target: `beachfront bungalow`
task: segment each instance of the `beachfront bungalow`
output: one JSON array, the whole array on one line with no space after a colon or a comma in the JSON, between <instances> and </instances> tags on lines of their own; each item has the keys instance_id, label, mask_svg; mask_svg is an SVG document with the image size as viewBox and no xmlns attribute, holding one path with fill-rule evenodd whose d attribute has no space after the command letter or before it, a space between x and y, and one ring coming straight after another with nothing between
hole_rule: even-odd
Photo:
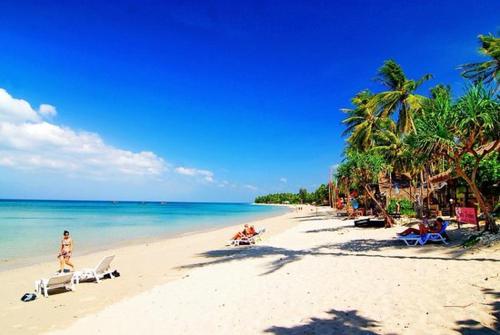
<instances>
[{"instance_id":1,"label":"beachfront bungalow","mask_svg":"<svg viewBox=\"0 0 500 335\"><path fill-rule=\"evenodd\" d=\"M385 197L387 206L391 198L397 201L407 200L414 202L422 201L424 209L424 213L428 212L432 217L441 216L455 216L455 207L460 206L478 208L478 203L471 189L458 177L453 175L447 171L428 178L421 184L413 185L408 177L404 174L392 174L392 176L383 175L379 177L378 189L381 195ZM492 205L499 202L498 193L498 189L500 184L491 185L490 193L488 196L487 201Z\"/></svg>"}]
</instances>

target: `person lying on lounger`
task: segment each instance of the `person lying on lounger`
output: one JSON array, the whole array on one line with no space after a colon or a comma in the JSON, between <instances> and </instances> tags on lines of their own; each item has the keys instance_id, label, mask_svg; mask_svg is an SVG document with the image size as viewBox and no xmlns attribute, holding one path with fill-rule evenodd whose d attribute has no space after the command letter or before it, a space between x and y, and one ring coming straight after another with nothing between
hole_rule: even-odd
<instances>
[{"instance_id":1,"label":"person lying on lounger","mask_svg":"<svg viewBox=\"0 0 500 335\"><path fill-rule=\"evenodd\" d=\"M400 236L406 236L411 234L422 235L426 234L427 233L439 233L441 230L443 223L443 219L441 218L437 218L434 223L434 224L419 223L419 229L411 228L409 228L400 233L397 234Z\"/></svg>"},{"instance_id":2,"label":"person lying on lounger","mask_svg":"<svg viewBox=\"0 0 500 335\"><path fill-rule=\"evenodd\" d=\"M239 232L233 236L232 240L239 240L244 238L248 238L254 236L256 233L254 226L250 226L247 224L245 224L244 227L243 231Z\"/></svg>"}]
</instances>

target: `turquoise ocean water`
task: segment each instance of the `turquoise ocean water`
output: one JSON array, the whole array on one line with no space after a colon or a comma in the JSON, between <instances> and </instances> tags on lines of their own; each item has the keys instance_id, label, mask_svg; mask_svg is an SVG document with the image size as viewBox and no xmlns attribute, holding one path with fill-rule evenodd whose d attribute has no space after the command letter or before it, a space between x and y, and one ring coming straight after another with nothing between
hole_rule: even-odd
<instances>
[{"instance_id":1,"label":"turquoise ocean water","mask_svg":"<svg viewBox=\"0 0 500 335\"><path fill-rule=\"evenodd\" d=\"M266 206L238 203L134 202L84 201L42 201L20 200L0 200L0 270L34 263L45 260L55 260L63 230L69 230L75 242L75 255L115 246L123 242L156 238L173 234L220 227L284 213L287 209L280 207Z\"/></svg>"}]
</instances>

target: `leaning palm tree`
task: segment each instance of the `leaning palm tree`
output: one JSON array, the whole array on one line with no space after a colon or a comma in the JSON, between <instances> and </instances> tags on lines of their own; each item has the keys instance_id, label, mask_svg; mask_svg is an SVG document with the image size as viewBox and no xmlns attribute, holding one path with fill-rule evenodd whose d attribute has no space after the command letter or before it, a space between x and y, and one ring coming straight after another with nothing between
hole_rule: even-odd
<instances>
[{"instance_id":1,"label":"leaning palm tree","mask_svg":"<svg viewBox=\"0 0 500 335\"><path fill-rule=\"evenodd\" d=\"M412 80L407 78L400 65L393 60L387 60L379 70L377 80L385 86L388 90L375 94L368 105L368 107L376 110L380 117L387 117L396 114L398 115L397 124L398 131L401 133L407 133L415 130L415 126L413 122L413 115L420 110L425 97L414 93L424 82L432 78L431 74L426 74L418 80Z\"/></svg>"},{"instance_id":2,"label":"leaning palm tree","mask_svg":"<svg viewBox=\"0 0 500 335\"><path fill-rule=\"evenodd\" d=\"M449 92L443 91L437 92L434 98L427 101L424 107L425 112L419 115L415 121L417 132L409 136L408 143L419 153L446 159L455 172L468 184L478 202L480 208L485 215L487 222L486 228L494 232L499 231L494 221L489 215L491 210L477 184L477 176L480 163L489 153L500 150L500 103L492 90L485 89L482 84L471 86L464 95L455 102L451 100ZM472 168L468 170L464 168L465 158L472 156Z\"/></svg>"},{"instance_id":3,"label":"leaning palm tree","mask_svg":"<svg viewBox=\"0 0 500 335\"><path fill-rule=\"evenodd\" d=\"M374 109L368 107L369 101L373 98L373 94L368 90L363 90L354 96L351 101L354 107L353 109L340 109L349 116L341 122L347 127L343 134L344 136L348 135L348 143L352 146L359 149L367 149L373 145L373 136L379 126L380 118L375 113Z\"/></svg>"},{"instance_id":4,"label":"leaning palm tree","mask_svg":"<svg viewBox=\"0 0 500 335\"><path fill-rule=\"evenodd\" d=\"M384 204L379 201L375 194L376 193L372 186L374 184L378 183L379 176L384 174L387 169L391 169L382 156L371 151L358 151L353 148L348 148L346 151L345 158L338 168L336 176L339 180L345 180L349 185L347 189L352 185L356 185L364 190L365 194L370 198L379 210L385 220L386 226L390 227L394 225L394 221L385 208Z\"/></svg>"},{"instance_id":5,"label":"leaning palm tree","mask_svg":"<svg viewBox=\"0 0 500 335\"><path fill-rule=\"evenodd\" d=\"M483 55L490 58L490 60L484 62L472 63L460 66L462 76L473 81L475 83L483 82L487 84L493 81L497 82L497 89L500 82L500 38L494 36L490 34L488 35L478 35L481 45L479 52Z\"/></svg>"}]
</instances>

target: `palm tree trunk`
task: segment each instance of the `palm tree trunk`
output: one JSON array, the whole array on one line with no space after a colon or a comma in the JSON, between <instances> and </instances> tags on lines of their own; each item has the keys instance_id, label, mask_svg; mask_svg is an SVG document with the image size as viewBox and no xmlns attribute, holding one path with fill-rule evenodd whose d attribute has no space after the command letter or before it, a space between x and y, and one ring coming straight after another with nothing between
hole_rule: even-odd
<instances>
[{"instance_id":1,"label":"palm tree trunk","mask_svg":"<svg viewBox=\"0 0 500 335\"><path fill-rule=\"evenodd\" d=\"M373 194L368 186L369 185L363 185L364 188L369 197L373 200L377 207L379 208L383 215L386 223L386 227L391 227L394 225L394 221L392 217L388 214L384 207L379 203Z\"/></svg>"},{"instance_id":2,"label":"palm tree trunk","mask_svg":"<svg viewBox=\"0 0 500 335\"><path fill-rule=\"evenodd\" d=\"M389 182L390 186L389 191L389 199L387 201L387 205L389 205L390 201L392 198L392 174L393 173L389 172Z\"/></svg>"},{"instance_id":3,"label":"palm tree trunk","mask_svg":"<svg viewBox=\"0 0 500 335\"><path fill-rule=\"evenodd\" d=\"M426 186L427 194L427 204L429 213L429 217L431 214L431 203L432 187L430 181L430 173L426 173L427 187Z\"/></svg>"},{"instance_id":4,"label":"palm tree trunk","mask_svg":"<svg viewBox=\"0 0 500 335\"><path fill-rule=\"evenodd\" d=\"M424 180L423 175L423 171L420 171L420 176L419 174L420 180L420 190L419 204L419 217L422 218L423 218L424 213L423 208L423 184Z\"/></svg>"}]
</instances>

